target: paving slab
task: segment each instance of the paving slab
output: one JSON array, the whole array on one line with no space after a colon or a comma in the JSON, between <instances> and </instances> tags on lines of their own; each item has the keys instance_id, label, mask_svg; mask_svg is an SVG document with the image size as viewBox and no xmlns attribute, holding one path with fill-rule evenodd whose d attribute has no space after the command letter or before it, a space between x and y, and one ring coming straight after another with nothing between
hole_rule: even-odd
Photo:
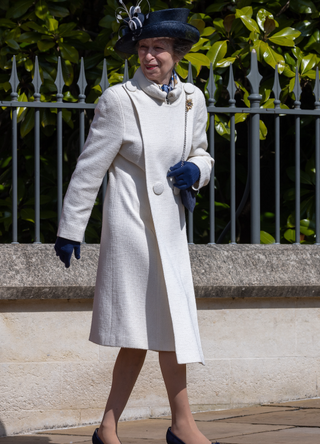
<instances>
[{"instance_id":1,"label":"paving slab","mask_svg":"<svg viewBox=\"0 0 320 444\"><path fill-rule=\"evenodd\" d=\"M291 401L283 403L268 404L264 404L265 406L276 407L290 407L309 408L319 408L320 410L320 398L315 398L317 399L303 400L295 401Z\"/></svg>"},{"instance_id":2,"label":"paving slab","mask_svg":"<svg viewBox=\"0 0 320 444\"><path fill-rule=\"evenodd\" d=\"M276 407L252 406L254 407L241 408L229 410L217 411L205 412L193 414L194 419L197 421L213 421L222 419L227 418L233 418L258 414L279 412L295 410L294 408L286 407L288 408Z\"/></svg>"},{"instance_id":3,"label":"paving slab","mask_svg":"<svg viewBox=\"0 0 320 444\"><path fill-rule=\"evenodd\" d=\"M88 439L88 437L71 436L61 435L42 435L36 434L38 435L23 435L0 438L0 443L7 444L92 444L91 439L92 438Z\"/></svg>"},{"instance_id":4,"label":"paving slab","mask_svg":"<svg viewBox=\"0 0 320 444\"><path fill-rule=\"evenodd\" d=\"M320 427L320 410L316 409L298 409L300 410L287 411L281 412L269 413L258 415L253 415L241 417L237 417L236 420L237 423L255 424L284 425L291 426L314 427ZM219 420L225 422L234 422L235 420L231 418L232 419L225 419Z\"/></svg>"},{"instance_id":5,"label":"paving slab","mask_svg":"<svg viewBox=\"0 0 320 444\"><path fill-rule=\"evenodd\" d=\"M92 436L94 432L94 430L100 425L96 424L98 425L92 425L79 427L75 427L66 429L59 429L47 431L38 432L37 434L42 435L48 435L46 434L55 435L62 435L83 436Z\"/></svg>"},{"instance_id":6,"label":"paving slab","mask_svg":"<svg viewBox=\"0 0 320 444\"><path fill-rule=\"evenodd\" d=\"M219 440L220 444L302 444L318 444L320 441L320 428L301 428L295 427L293 428L283 429L279 431L270 432L240 436L236 436L229 438L223 438Z\"/></svg>"}]
</instances>

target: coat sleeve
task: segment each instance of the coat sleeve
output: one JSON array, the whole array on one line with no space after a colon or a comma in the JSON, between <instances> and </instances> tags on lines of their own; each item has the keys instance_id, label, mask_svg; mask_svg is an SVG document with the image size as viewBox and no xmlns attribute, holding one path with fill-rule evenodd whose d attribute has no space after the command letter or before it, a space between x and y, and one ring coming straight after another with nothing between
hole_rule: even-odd
<instances>
[{"instance_id":1,"label":"coat sleeve","mask_svg":"<svg viewBox=\"0 0 320 444\"><path fill-rule=\"evenodd\" d=\"M214 160L206 150L208 146L206 131L207 119L207 111L204 94L197 87L195 92L196 98L196 108L194 111L193 132L191 149L187 161L191 162L198 166L200 173L200 177L193 187L196 191L209 183L211 172L214 162Z\"/></svg>"},{"instance_id":2,"label":"coat sleeve","mask_svg":"<svg viewBox=\"0 0 320 444\"><path fill-rule=\"evenodd\" d=\"M67 192L65 196L61 218L59 223L58 236L72 240L81 242L98 192L103 179L106 173L121 147L124 133L124 120L122 112L120 100L116 92L111 87L102 95L96 108L94 117L83 151L79 157L76 167L71 179Z\"/></svg>"}]
</instances>

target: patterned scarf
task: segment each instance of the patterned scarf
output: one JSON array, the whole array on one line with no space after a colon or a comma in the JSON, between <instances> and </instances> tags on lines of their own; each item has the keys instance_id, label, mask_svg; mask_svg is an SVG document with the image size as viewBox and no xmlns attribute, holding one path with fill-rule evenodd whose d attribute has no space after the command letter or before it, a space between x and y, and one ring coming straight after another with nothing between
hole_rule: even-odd
<instances>
[{"instance_id":1,"label":"patterned scarf","mask_svg":"<svg viewBox=\"0 0 320 444\"><path fill-rule=\"evenodd\" d=\"M166 92L167 94L168 95L170 91L172 91L175 87L178 82L178 78L176 73L175 70L173 70L171 78L169 84L167 84L159 85L159 86L161 90Z\"/></svg>"}]
</instances>

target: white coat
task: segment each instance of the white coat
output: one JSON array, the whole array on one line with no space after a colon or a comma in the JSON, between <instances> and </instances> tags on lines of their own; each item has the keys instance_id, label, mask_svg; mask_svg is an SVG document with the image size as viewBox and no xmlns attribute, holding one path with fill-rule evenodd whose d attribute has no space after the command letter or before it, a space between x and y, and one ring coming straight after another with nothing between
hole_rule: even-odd
<instances>
[{"instance_id":1,"label":"white coat","mask_svg":"<svg viewBox=\"0 0 320 444\"><path fill-rule=\"evenodd\" d=\"M168 95L145 77L139 68L133 79L122 85L116 85L106 90L99 100L84 149L80 156L66 194L57 236L81 242L104 174L109 170L109 177L104 206L99 261L96 284L90 340L101 345L176 352L178 363L204 362L198 329L196 305L186 235L185 210L178 191L167 176L168 169L181 160L184 139L186 98L192 99L193 106L187 114L186 158L197 165L201 171L198 189L209 182L213 160L207 152L206 126L207 114L203 93L191 84L184 86L180 81Z\"/></svg>"}]
</instances>

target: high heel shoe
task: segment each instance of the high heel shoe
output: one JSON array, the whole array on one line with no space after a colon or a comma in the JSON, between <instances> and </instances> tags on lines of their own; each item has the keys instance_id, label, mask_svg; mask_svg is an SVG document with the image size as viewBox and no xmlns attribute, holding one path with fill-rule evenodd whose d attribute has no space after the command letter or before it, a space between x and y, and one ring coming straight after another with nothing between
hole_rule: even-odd
<instances>
[{"instance_id":1,"label":"high heel shoe","mask_svg":"<svg viewBox=\"0 0 320 444\"><path fill-rule=\"evenodd\" d=\"M92 443L95 444L104 444L101 440L98 435L98 427L94 432L92 438Z\"/></svg>"},{"instance_id":2,"label":"high heel shoe","mask_svg":"<svg viewBox=\"0 0 320 444\"><path fill-rule=\"evenodd\" d=\"M175 435L173 433L171 430L170 426L167 431L166 438L167 444L185 444L184 442ZM215 444L219 444L217 441ZM214 444L213 442L212 444Z\"/></svg>"},{"instance_id":3,"label":"high heel shoe","mask_svg":"<svg viewBox=\"0 0 320 444\"><path fill-rule=\"evenodd\" d=\"M95 444L104 444L100 438L99 439L98 432L98 427L94 432L94 433L92 437L92 443ZM120 440L119 443L121 444Z\"/></svg>"}]
</instances>

